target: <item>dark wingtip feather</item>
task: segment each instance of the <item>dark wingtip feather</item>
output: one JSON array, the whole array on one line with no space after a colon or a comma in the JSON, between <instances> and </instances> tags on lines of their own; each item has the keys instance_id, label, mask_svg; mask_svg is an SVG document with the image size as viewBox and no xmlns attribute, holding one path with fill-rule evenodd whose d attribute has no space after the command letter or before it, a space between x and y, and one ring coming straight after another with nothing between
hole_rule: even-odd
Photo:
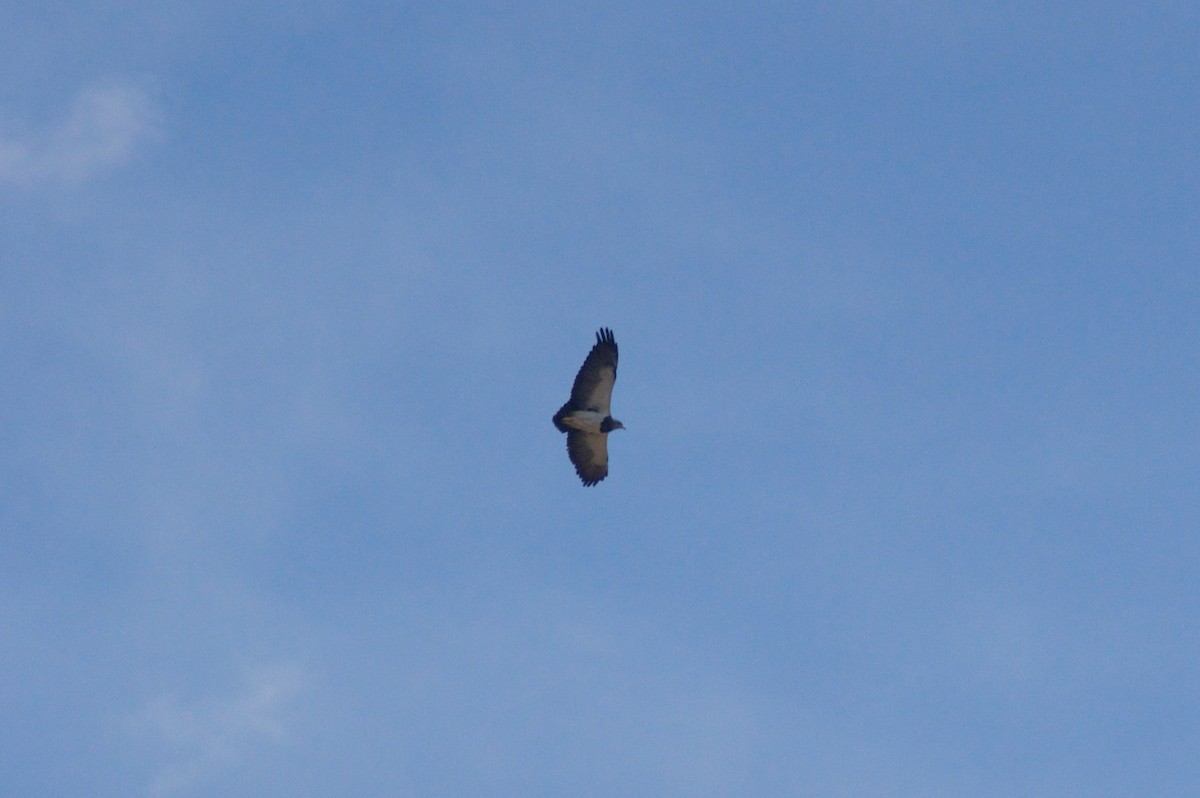
<instances>
[{"instance_id":1,"label":"dark wingtip feather","mask_svg":"<svg viewBox=\"0 0 1200 798\"><path fill-rule=\"evenodd\" d=\"M597 345L610 345L615 351L617 347L615 340L615 337L610 328L603 327L596 333Z\"/></svg>"}]
</instances>

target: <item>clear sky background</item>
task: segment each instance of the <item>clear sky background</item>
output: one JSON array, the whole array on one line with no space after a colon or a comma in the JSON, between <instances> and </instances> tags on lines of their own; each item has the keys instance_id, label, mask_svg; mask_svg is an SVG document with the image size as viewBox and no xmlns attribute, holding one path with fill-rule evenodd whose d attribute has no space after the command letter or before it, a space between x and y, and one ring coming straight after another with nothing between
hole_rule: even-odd
<instances>
[{"instance_id":1,"label":"clear sky background","mask_svg":"<svg viewBox=\"0 0 1200 798\"><path fill-rule=\"evenodd\" d=\"M268 2L8 2L0 13L0 725L0 788L11 797L582 796L1131 796L1200 794L1200 8L1194 3L272 3ZM551 421L600 325L612 327L622 350L608 480L581 487Z\"/></svg>"}]
</instances>

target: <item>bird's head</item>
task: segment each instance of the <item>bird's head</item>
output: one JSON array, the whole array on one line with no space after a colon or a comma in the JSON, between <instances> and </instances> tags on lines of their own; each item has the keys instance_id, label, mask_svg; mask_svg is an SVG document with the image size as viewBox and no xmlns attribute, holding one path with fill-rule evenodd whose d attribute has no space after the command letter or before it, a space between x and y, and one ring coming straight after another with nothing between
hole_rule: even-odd
<instances>
[{"instance_id":1,"label":"bird's head","mask_svg":"<svg viewBox=\"0 0 1200 798\"><path fill-rule=\"evenodd\" d=\"M625 429L624 425L619 421L610 416L605 418L601 425L601 432L606 433L616 429Z\"/></svg>"}]
</instances>

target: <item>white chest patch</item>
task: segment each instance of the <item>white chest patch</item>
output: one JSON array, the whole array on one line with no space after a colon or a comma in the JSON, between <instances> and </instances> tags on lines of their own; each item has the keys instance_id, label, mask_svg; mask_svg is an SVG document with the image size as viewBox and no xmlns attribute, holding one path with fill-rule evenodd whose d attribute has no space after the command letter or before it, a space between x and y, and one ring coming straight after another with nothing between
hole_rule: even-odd
<instances>
[{"instance_id":1,"label":"white chest patch","mask_svg":"<svg viewBox=\"0 0 1200 798\"><path fill-rule=\"evenodd\" d=\"M593 411L582 410L572 412L561 419L563 425L585 432L599 432L601 423L605 416L599 412Z\"/></svg>"}]
</instances>

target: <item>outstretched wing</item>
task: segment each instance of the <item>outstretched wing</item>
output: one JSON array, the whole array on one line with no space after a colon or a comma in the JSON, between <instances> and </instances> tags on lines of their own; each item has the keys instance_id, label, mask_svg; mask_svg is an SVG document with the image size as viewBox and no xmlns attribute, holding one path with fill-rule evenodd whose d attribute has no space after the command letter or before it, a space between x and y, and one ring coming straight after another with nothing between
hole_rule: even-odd
<instances>
[{"instance_id":1,"label":"outstretched wing","mask_svg":"<svg viewBox=\"0 0 1200 798\"><path fill-rule=\"evenodd\" d=\"M608 473L607 433L593 433L571 429L567 435L567 446L569 457L584 486L592 486L604 479Z\"/></svg>"},{"instance_id":2,"label":"outstretched wing","mask_svg":"<svg viewBox=\"0 0 1200 798\"><path fill-rule=\"evenodd\" d=\"M616 377L618 357L618 348L611 330L602 327L596 335L597 341L577 373L573 386L569 403L572 410L595 410L603 416L609 415L612 392Z\"/></svg>"}]
</instances>

